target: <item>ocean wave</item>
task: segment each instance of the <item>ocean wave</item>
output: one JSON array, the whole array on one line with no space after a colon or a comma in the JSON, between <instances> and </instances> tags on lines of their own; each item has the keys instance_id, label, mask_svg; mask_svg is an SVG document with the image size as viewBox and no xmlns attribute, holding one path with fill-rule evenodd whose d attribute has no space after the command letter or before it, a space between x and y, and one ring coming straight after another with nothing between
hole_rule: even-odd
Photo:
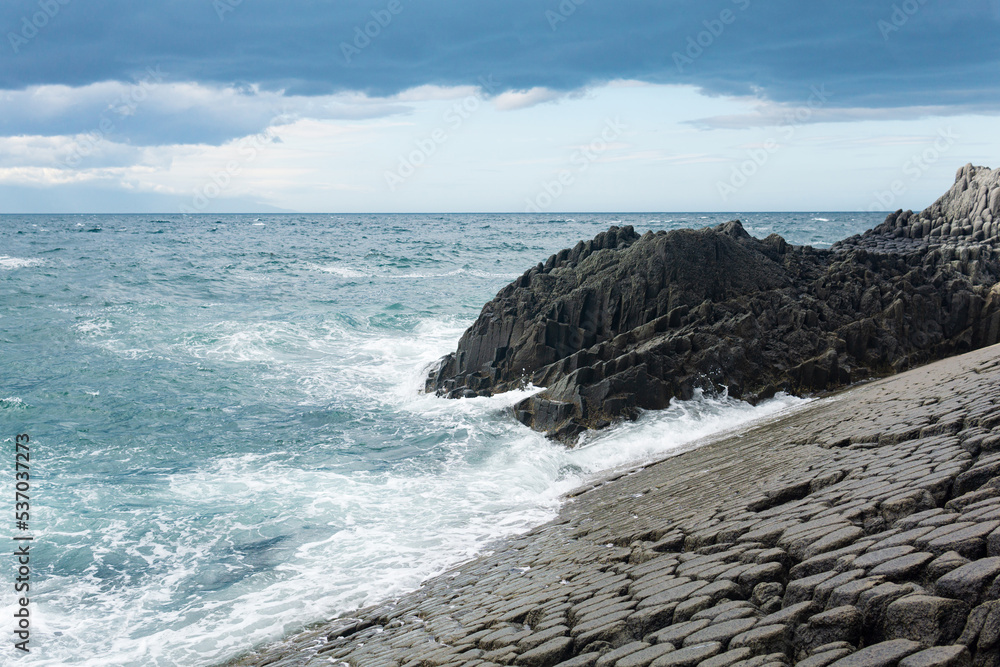
<instances>
[{"instance_id":1,"label":"ocean wave","mask_svg":"<svg viewBox=\"0 0 1000 667\"><path fill-rule=\"evenodd\" d=\"M80 333L86 335L101 335L113 329L114 325L110 320L102 318L87 320L76 324L73 328Z\"/></svg>"},{"instance_id":2,"label":"ocean wave","mask_svg":"<svg viewBox=\"0 0 1000 667\"><path fill-rule=\"evenodd\" d=\"M366 278L370 277L370 274L349 267L333 266L324 266L312 264L310 268L327 273L333 274L343 278Z\"/></svg>"},{"instance_id":3,"label":"ocean wave","mask_svg":"<svg viewBox=\"0 0 1000 667\"><path fill-rule=\"evenodd\" d=\"M506 272L500 273L490 272L474 269L459 268L454 270L442 273L421 273L395 274L386 274L386 277L392 278L413 279L430 279L464 275L482 278L499 278L509 280L514 280L521 274Z\"/></svg>"},{"instance_id":4,"label":"ocean wave","mask_svg":"<svg viewBox=\"0 0 1000 667\"><path fill-rule=\"evenodd\" d=\"M0 399L0 410L13 410L24 409L27 407L21 397L11 396L9 397Z\"/></svg>"},{"instance_id":5,"label":"ocean wave","mask_svg":"<svg viewBox=\"0 0 1000 667\"><path fill-rule=\"evenodd\" d=\"M620 423L603 432L590 432L583 435L577 448L572 451L573 456L583 469L593 472L654 461L686 451L691 444L738 429L743 429L774 418L779 414L805 405L810 401L779 392L772 400L754 406L726 395L708 395L697 389L694 399L687 401L673 400L665 410L643 411L637 421Z\"/></svg>"},{"instance_id":6,"label":"ocean wave","mask_svg":"<svg viewBox=\"0 0 1000 667\"><path fill-rule=\"evenodd\" d=\"M316 331L308 331L296 323L268 321L252 323L230 320L224 320L211 323L188 332L177 342L166 341L165 348L174 353L178 353L198 359L212 359L229 362L243 363L250 362L292 362L308 354L308 350L316 350L324 340L328 341L338 333L328 326L319 336Z\"/></svg>"},{"instance_id":7,"label":"ocean wave","mask_svg":"<svg viewBox=\"0 0 1000 667\"><path fill-rule=\"evenodd\" d=\"M22 258L12 257L4 255L0 255L0 269L5 270L11 270L44 264L43 260L35 258Z\"/></svg>"},{"instance_id":8,"label":"ocean wave","mask_svg":"<svg viewBox=\"0 0 1000 667\"><path fill-rule=\"evenodd\" d=\"M508 280L515 280L520 274L511 272L493 272L467 268L463 267L444 272L421 272L395 273L388 271L362 271L353 267L333 266L324 266L310 263L309 268L338 276L347 279L375 278L380 279L410 279L419 280L445 278L464 275L487 279L496 278ZM408 263L397 263L400 268L406 267Z\"/></svg>"},{"instance_id":9,"label":"ocean wave","mask_svg":"<svg viewBox=\"0 0 1000 667\"><path fill-rule=\"evenodd\" d=\"M53 526L46 539L59 539L62 552L71 555L85 548L77 575L48 577L36 602L44 633L55 636L41 665L210 664L315 621L386 600L418 588L421 582L483 552L496 539L520 534L555 517L570 490L597 482L612 468L630 467L684 451L702 437L748 426L804 402L781 396L756 408L727 397L698 397L590 436L577 449L566 449L515 422L508 407L535 389L487 398L451 400L416 394L412 383L399 399L413 420L403 438L412 441L421 433L437 434L441 456L399 459L387 469L355 470L342 465L293 465L285 452L247 453L215 459L173 475L140 506L130 506L129 516L106 520L99 535L79 530L75 524ZM406 355L405 371L428 352ZM114 610L130 610L125 620ZM102 502L100 493L88 502ZM129 562L116 561L123 552Z\"/></svg>"}]
</instances>

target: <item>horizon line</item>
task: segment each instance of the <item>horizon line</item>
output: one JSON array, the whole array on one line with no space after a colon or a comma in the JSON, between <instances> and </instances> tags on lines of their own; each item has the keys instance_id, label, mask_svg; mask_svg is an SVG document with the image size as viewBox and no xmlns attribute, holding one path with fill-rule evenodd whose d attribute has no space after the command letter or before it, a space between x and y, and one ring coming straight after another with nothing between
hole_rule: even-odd
<instances>
[{"instance_id":1,"label":"horizon line","mask_svg":"<svg viewBox=\"0 0 1000 667\"><path fill-rule=\"evenodd\" d=\"M557 215L634 215L673 214L693 215L697 214L720 215L732 214L741 215L774 213L789 214L797 213L806 214L832 213L841 214L887 214L908 209L885 210L881 211L805 209L807 210L749 210L737 212L731 211L671 211L667 210L653 211L563 211L545 212L489 211L467 211L455 212L433 211L383 212L292 211L288 212L227 212L171 213L161 211L153 212L3 212L0 216L53 216L57 215L74 216L97 215L167 216L174 217L206 217L223 215L258 216L321 215L361 216L366 215L511 215L536 216Z\"/></svg>"}]
</instances>

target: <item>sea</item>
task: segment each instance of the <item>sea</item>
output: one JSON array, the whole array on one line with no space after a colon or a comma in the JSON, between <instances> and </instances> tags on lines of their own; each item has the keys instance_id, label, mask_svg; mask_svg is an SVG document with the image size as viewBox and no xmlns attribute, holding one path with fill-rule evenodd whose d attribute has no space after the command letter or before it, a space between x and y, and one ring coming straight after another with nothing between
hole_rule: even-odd
<instances>
[{"instance_id":1,"label":"sea","mask_svg":"<svg viewBox=\"0 0 1000 667\"><path fill-rule=\"evenodd\" d=\"M537 388L486 398L450 400L420 393L429 366L450 351L495 293L533 265L616 224L640 231L715 225L736 218L757 238L776 232L792 243L822 247L877 225L885 214L832 212L727 214L169 215L0 215L0 385L1 497L0 665L212 666L303 627L417 589L422 581L556 516L567 492L612 471L654 461L690 448L697 440L796 409L805 400L783 395L754 407L723 395L701 396L587 436L574 449L552 442L514 421L509 408ZM14 592L19 573L13 537L30 537L29 592ZM19 597L29 598L29 654L15 649ZM16 440L18 434L29 436L28 486L16 487ZM18 500L29 515L23 525L15 522Z\"/></svg>"}]
</instances>

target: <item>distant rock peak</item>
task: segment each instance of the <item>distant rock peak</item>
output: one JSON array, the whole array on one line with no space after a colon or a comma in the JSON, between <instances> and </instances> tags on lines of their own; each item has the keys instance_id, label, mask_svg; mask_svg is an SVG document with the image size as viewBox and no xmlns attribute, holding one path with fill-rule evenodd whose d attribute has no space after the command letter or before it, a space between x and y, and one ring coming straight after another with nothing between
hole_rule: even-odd
<instances>
[{"instance_id":1,"label":"distant rock peak","mask_svg":"<svg viewBox=\"0 0 1000 667\"><path fill-rule=\"evenodd\" d=\"M949 243L978 242L1000 238L1000 170L967 164L958 170L954 185L942 196L929 207L918 213L900 210L889 215L885 222L861 236L853 239L857 245L870 246L873 239L920 239L935 243ZM848 239L843 244L847 244L853 240Z\"/></svg>"}]
</instances>

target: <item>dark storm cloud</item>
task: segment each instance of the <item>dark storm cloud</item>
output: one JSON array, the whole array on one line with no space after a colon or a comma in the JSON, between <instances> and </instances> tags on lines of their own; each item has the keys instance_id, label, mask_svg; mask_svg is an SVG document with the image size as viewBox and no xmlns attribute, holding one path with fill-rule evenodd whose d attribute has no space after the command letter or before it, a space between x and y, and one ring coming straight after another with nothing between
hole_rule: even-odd
<instances>
[{"instance_id":1,"label":"dark storm cloud","mask_svg":"<svg viewBox=\"0 0 1000 667\"><path fill-rule=\"evenodd\" d=\"M169 81L260 89L307 97L352 90L384 97L419 85L478 85L482 77L492 75L504 91L542 86L564 92L614 79L690 84L716 95L757 95L773 101L794 103L809 97L812 86L824 85L831 92L829 106L873 108L919 106L988 108L1000 102L1000 0L934 0L806 2L751 0L678 1L540 0L479 0L472 2L421 0L304 1L248 0L185 0L149 2L62 0L16 0L0 6L0 89L17 90L41 84L62 84L75 87L106 81L136 82L149 67L159 67ZM231 134L217 113L204 129L192 117L185 120L199 141L217 141ZM43 130L46 123L36 117L0 123L3 134ZM185 133L161 116L164 141L176 141ZM242 130L256 131L267 115L260 116L233 124ZM50 120L53 133L74 124L56 114Z\"/></svg>"}]
</instances>

